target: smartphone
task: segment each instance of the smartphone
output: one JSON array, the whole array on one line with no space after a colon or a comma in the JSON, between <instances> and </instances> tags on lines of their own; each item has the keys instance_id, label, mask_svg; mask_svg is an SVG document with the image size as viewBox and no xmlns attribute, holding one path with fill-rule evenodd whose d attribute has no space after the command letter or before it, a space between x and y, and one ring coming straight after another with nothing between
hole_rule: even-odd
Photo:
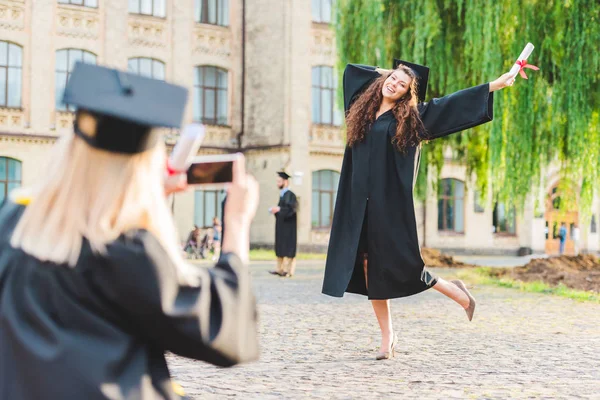
<instances>
[{"instance_id":1,"label":"smartphone","mask_svg":"<svg viewBox=\"0 0 600 400\"><path fill-rule=\"evenodd\" d=\"M240 154L222 154L218 155L197 156L193 158L191 166L187 169L187 181L188 185L213 185L220 186L232 182L233 176L233 163L240 158Z\"/></svg>"}]
</instances>

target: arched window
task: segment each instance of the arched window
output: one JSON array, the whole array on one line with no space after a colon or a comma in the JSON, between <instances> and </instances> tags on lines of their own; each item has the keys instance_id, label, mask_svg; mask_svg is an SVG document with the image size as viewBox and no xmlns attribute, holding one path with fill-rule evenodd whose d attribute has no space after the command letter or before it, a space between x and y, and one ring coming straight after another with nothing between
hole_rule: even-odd
<instances>
[{"instance_id":1,"label":"arched window","mask_svg":"<svg viewBox=\"0 0 600 400\"><path fill-rule=\"evenodd\" d=\"M165 64L158 60L147 58L140 57L138 58L130 58L128 61L128 71L146 77L161 80L165 80Z\"/></svg>"},{"instance_id":2,"label":"arched window","mask_svg":"<svg viewBox=\"0 0 600 400\"><path fill-rule=\"evenodd\" d=\"M0 157L0 204L2 204L7 197L10 191L21 186L22 179L21 162L15 159L4 157Z\"/></svg>"},{"instance_id":3,"label":"arched window","mask_svg":"<svg viewBox=\"0 0 600 400\"><path fill-rule=\"evenodd\" d=\"M80 5L82 6L95 8L99 5L97 0L58 0L58 2L63 4Z\"/></svg>"},{"instance_id":4,"label":"arched window","mask_svg":"<svg viewBox=\"0 0 600 400\"><path fill-rule=\"evenodd\" d=\"M337 108L335 104L335 96L337 84L333 68L329 66L317 66L312 68L312 122L316 124L334 125L338 126L341 125L341 113Z\"/></svg>"},{"instance_id":5,"label":"arched window","mask_svg":"<svg viewBox=\"0 0 600 400\"><path fill-rule=\"evenodd\" d=\"M504 203L500 202L496 202L493 213L493 221L494 233L503 233L512 235L516 234L516 208L513 206L508 206Z\"/></svg>"},{"instance_id":6,"label":"arched window","mask_svg":"<svg viewBox=\"0 0 600 400\"><path fill-rule=\"evenodd\" d=\"M166 0L129 0L129 13L146 15L151 16L163 18L166 16Z\"/></svg>"},{"instance_id":7,"label":"arched window","mask_svg":"<svg viewBox=\"0 0 600 400\"><path fill-rule=\"evenodd\" d=\"M460 233L464 233L464 182L454 179L443 179L439 182L438 189L438 230L443 231L452 231Z\"/></svg>"},{"instance_id":8,"label":"arched window","mask_svg":"<svg viewBox=\"0 0 600 400\"><path fill-rule=\"evenodd\" d=\"M197 190L195 192L194 215L194 224L200 228L207 228L212 227L213 218L217 217L222 221L222 202L225 196L225 191L209 191Z\"/></svg>"},{"instance_id":9,"label":"arched window","mask_svg":"<svg viewBox=\"0 0 600 400\"><path fill-rule=\"evenodd\" d=\"M87 51L79 49L64 49L56 51L56 72L55 93L56 109L63 111L68 110L73 111L74 107L65 105L62 101L65 88L69 78L74 68L76 62L79 61L92 64L96 64L96 55Z\"/></svg>"},{"instance_id":10,"label":"arched window","mask_svg":"<svg viewBox=\"0 0 600 400\"><path fill-rule=\"evenodd\" d=\"M216 125L228 125L228 74L227 70L212 66L200 66L195 68L194 79L194 120L207 124Z\"/></svg>"},{"instance_id":11,"label":"arched window","mask_svg":"<svg viewBox=\"0 0 600 400\"><path fill-rule=\"evenodd\" d=\"M332 18L332 6L333 0L312 0L312 18L313 22L326 23L330 23Z\"/></svg>"},{"instance_id":12,"label":"arched window","mask_svg":"<svg viewBox=\"0 0 600 400\"><path fill-rule=\"evenodd\" d=\"M330 228L332 221L340 174L337 172L329 170L320 170L312 173L312 229Z\"/></svg>"},{"instance_id":13,"label":"arched window","mask_svg":"<svg viewBox=\"0 0 600 400\"><path fill-rule=\"evenodd\" d=\"M195 20L200 23L224 26L229 26L229 0L195 0Z\"/></svg>"},{"instance_id":14,"label":"arched window","mask_svg":"<svg viewBox=\"0 0 600 400\"><path fill-rule=\"evenodd\" d=\"M22 85L22 48L18 45L4 41L0 41L0 107L12 107L17 108L21 107Z\"/></svg>"}]
</instances>

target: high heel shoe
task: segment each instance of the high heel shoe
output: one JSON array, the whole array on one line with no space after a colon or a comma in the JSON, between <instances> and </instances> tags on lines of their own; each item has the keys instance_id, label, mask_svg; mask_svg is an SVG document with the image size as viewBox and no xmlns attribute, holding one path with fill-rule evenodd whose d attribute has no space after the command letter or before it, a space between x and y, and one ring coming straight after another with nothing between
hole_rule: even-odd
<instances>
[{"instance_id":1,"label":"high heel shoe","mask_svg":"<svg viewBox=\"0 0 600 400\"><path fill-rule=\"evenodd\" d=\"M472 295L470 293L467 289L463 282L459 280L452 280L451 282L454 284L468 296L469 300L469 305L465 310L469 320L470 321L472 320L475 308L476 302Z\"/></svg>"},{"instance_id":2,"label":"high heel shoe","mask_svg":"<svg viewBox=\"0 0 600 400\"><path fill-rule=\"evenodd\" d=\"M395 348L397 344L398 339L396 334L394 334L394 337L392 343L388 352L378 352L376 356L376 360L383 360L393 358L395 355Z\"/></svg>"}]
</instances>

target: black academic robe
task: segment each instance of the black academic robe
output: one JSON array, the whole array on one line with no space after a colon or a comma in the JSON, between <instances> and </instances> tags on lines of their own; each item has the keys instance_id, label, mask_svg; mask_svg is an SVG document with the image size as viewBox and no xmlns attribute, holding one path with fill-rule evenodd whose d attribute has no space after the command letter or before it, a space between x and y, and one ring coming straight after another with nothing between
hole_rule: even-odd
<instances>
[{"instance_id":1,"label":"black academic robe","mask_svg":"<svg viewBox=\"0 0 600 400\"><path fill-rule=\"evenodd\" d=\"M371 299L389 299L413 295L434 286L437 278L427 270L421 256L417 233L413 196L413 190L420 158L420 145L412 146L401 153L392 142L396 129L396 121L391 110L379 116L362 142L346 149L343 160L329 244L322 293L341 298L345 292L367 295ZM489 90L489 84L484 84L418 105L418 109L427 132L420 133L423 139L431 140L493 120L493 97ZM378 75L374 67L349 64L344 73L344 98L346 111L352 102ZM362 252L368 252L368 290L364 279Z\"/></svg>"},{"instance_id":2,"label":"black academic robe","mask_svg":"<svg viewBox=\"0 0 600 400\"><path fill-rule=\"evenodd\" d=\"M132 232L107 245L106 254L94 254L85 240L77 265L73 268L39 260L9 245L10 237L25 207L7 201L0 211L0 399L23 400L50 399L180 399L174 392L165 358L165 351L223 366L230 366L239 362L256 359L258 351L255 302L251 291L248 271L235 254L224 254L214 268L196 267L194 277L198 282L182 285L177 278L175 262L168 256L154 236L143 230Z\"/></svg>"},{"instance_id":3,"label":"black academic robe","mask_svg":"<svg viewBox=\"0 0 600 400\"><path fill-rule=\"evenodd\" d=\"M280 207L280 211L275 214L276 220L275 245L275 252L277 257L288 257L293 258L296 256L297 242L297 201L296 196L292 191L288 190L280 199L278 206Z\"/></svg>"}]
</instances>

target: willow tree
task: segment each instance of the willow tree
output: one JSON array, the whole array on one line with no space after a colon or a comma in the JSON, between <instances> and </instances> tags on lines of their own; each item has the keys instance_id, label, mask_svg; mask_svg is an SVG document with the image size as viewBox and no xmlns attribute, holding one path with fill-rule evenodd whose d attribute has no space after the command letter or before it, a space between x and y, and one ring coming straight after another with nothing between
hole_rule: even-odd
<instances>
[{"instance_id":1,"label":"willow tree","mask_svg":"<svg viewBox=\"0 0 600 400\"><path fill-rule=\"evenodd\" d=\"M536 47L528 62L540 66L540 71L526 70L530 80L518 78L514 87L495 93L494 122L448 138L425 144L416 195L424 196L426 189L426 172L439 172L443 162L443 147L450 146L460 161L466 165L468 176L476 175L477 189L484 194L491 183L495 198L522 206L528 193L540 186L543 169L552 162L560 162L562 182L575 183L576 191L564 191L572 202L577 200L584 214L589 212L594 188L599 187L600 147L599 109L600 101L600 2L596 0L509 0L503 1L471 0L337 0L335 23L339 72L348 63L363 63L390 68L394 57L426 65L431 68L427 97L438 97L466 87L493 80L511 67L526 43L531 41Z\"/></svg>"}]
</instances>

